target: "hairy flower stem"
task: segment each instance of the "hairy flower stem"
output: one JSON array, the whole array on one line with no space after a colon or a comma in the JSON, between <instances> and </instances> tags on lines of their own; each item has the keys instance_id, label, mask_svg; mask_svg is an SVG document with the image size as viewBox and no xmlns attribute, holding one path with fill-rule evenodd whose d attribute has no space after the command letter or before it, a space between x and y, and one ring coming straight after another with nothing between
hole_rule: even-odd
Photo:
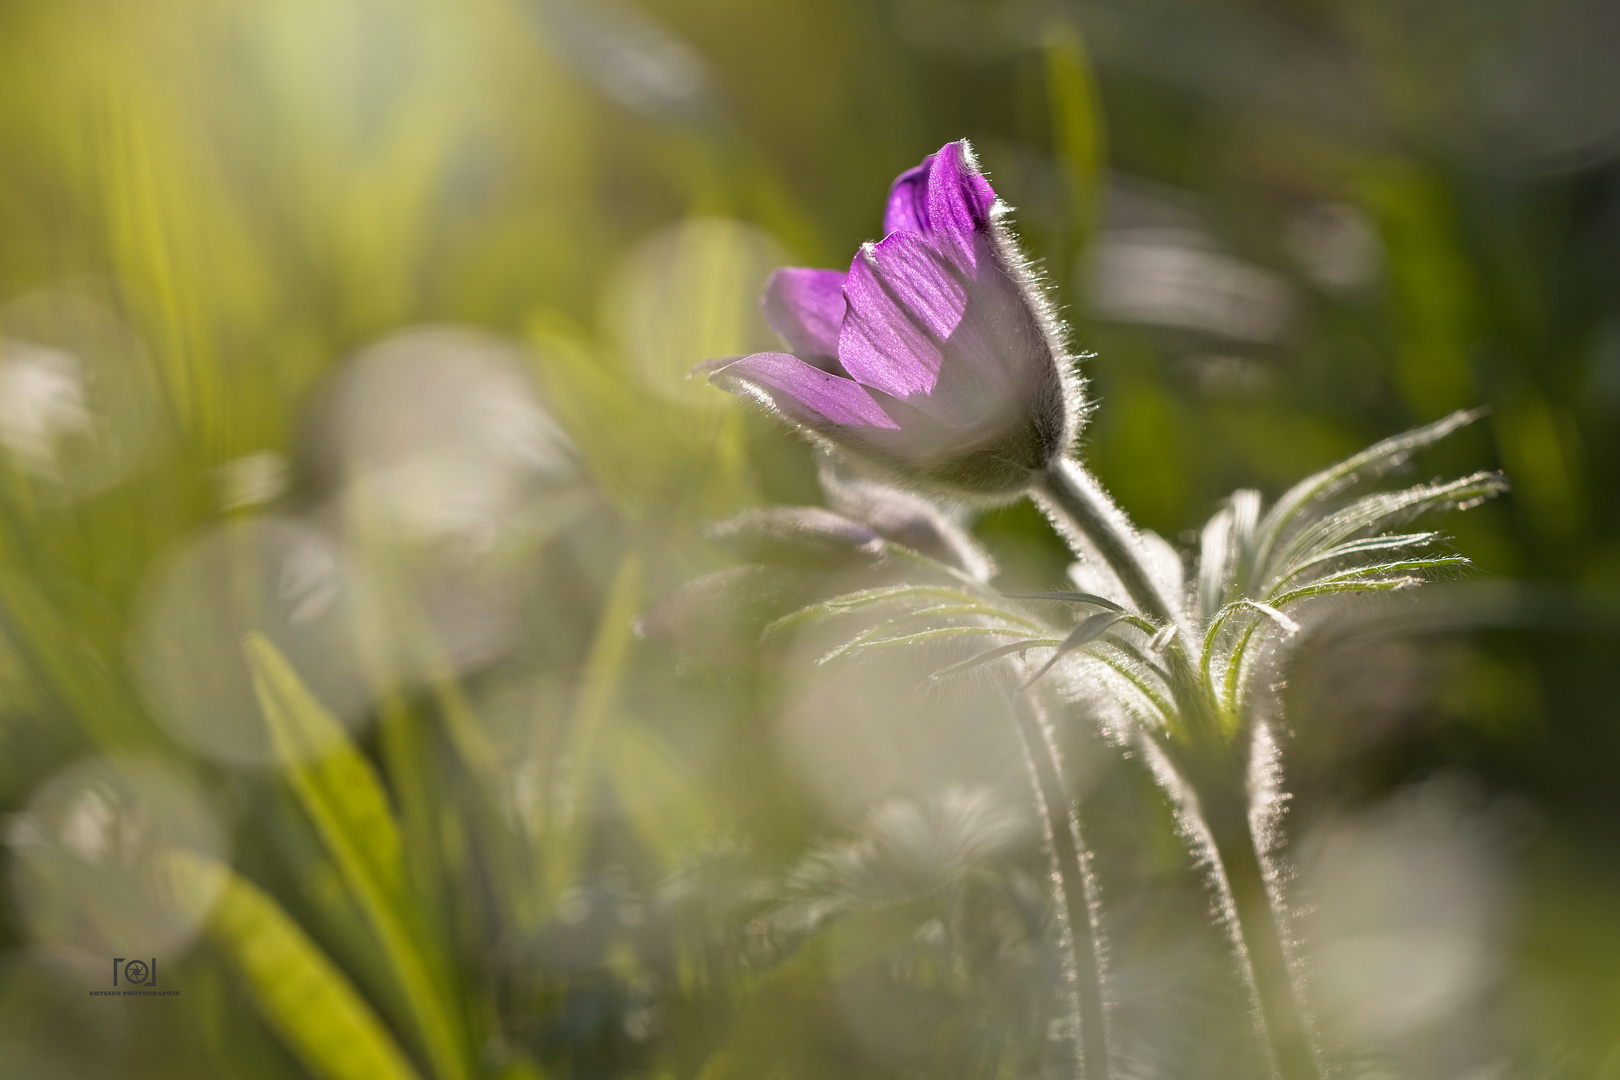
<instances>
[{"instance_id":1,"label":"hairy flower stem","mask_svg":"<svg viewBox=\"0 0 1620 1080\"><path fill-rule=\"evenodd\" d=\"M1142 615L1163 626L1173 623L1179 598L1164 595L1154 583L1147 565L1144 546L1128 518L1096 480L1079 463L1064 459L1056 461L1032 483L1031 494L1079 558L1102 560L1120 581L1128 597ZM1177 734L1200 739L1219 739L1217 712L1179 635L1166 644L1164 656L1181 729Z\"/></svg>"},{"instance_id":2,"label":"hairy flower stem","mask_svg":"<svg viewBox=\"0 0 1620 1080\"><path fill-rule=\"evenodd\" d=\"M1036 702L1026 694L1017 694L1013 705L1035 786L1037 809L1043 823L1055 873L1056 908L1065 925L1074 982L1075 1032L1078 1076L1084 1080L1107 1080L1110 1076L1107 1024L1102 986L1102 960L1091 885L1086 869L1083 842L1071 795L1063 779L1060 757L1053 735Z\"/></svg>"},{"instance_id":3,"label":"hairy flower stem","mask_svg":"<svg viewBox=\"0 0 1620 1080\"><path fill-rule=\"evenodd\" d=\"M1143 616L1162 624L1174 618L1171 606L1175 599L1162 596L1145 567L1140 542L1128 519L1097 481L1078 463L1061 457L1039 474L1032 487L1032 493L1077 553L1090 554L1092 549L1118 577L1129 598Z\"/></svg>"},{"instance_id":4,"label":"hairy flower stem","mask_svg":"<svg viewBox=\"0 0 1620 1080\"><path fill-rule=\"evenodd\" d=\"M1223 783L1215 791L1199 790L1199 800L1219 865L1211 869L1223 876L1236 931L1247 959L1256 1008L1280 1080L1319 1080L1321 1073L1287 955L1270 888L1242 795Z\"/></svg>"},{"instance_id":5,"label":"hairy flower stem","mask_svg":"<svg viewBox=\"0 0 1620 1080\"><path fill-rule=\"evenodd\" d=\"M1198 675L1179 635L1167 644L1165 655L1177 717L1172 736L1206 766L1191 769L1186 754L1175 768L1198 794L1198 811L1213 841L1217 886L1231 901L1240 957L1254 993L1258 1020L1281 1080L1318 1080L1320 1073L1283 945L1274 904L1247 813L1244 763L1231 753L1230 734L1222 731L1214 700ZM1117 578L1140 614L1163 625L1173 621L1179 598L1165 596L1153 582L1142 543L1130 521L1107 493L1076 461L1057 460L1035 479L1030 492L1079 557L1102 559Z\"/></svg>"}]
</instances>

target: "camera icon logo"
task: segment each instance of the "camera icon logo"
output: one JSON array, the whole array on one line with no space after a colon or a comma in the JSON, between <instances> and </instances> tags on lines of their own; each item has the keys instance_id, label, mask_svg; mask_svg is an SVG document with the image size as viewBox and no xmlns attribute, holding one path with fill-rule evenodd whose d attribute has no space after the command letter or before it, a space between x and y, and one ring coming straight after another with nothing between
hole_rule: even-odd
<instances>
[{"instance_id":1,"label":"camera icon logo","mask_svg":"<svg viewBox=\"0 0 1620 1080\"><path fill-rule=\"evenodd\" d=\"M124 985L155 987L157 983L157 963L155 957L149 961L137 959L113 958L113 983L115 987L120 985L120 966L122 965L122 980Z\"/></svg>"}]
</instances>

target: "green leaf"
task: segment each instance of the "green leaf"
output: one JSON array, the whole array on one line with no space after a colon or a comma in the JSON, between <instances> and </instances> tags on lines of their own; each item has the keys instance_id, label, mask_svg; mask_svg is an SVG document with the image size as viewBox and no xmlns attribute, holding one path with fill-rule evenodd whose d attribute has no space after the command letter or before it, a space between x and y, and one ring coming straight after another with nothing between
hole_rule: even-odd
<instances>
[{"instance_id":1,"label":"green leaf","mask_svg":"<svg viewBox=\"0 0 1620 1080\"><path fill-rule=\"evenodd\" d=\"M1333 493L1362 475L1376 474L1397 466L1416 452L1441 440L1484 415L1485 409L1455 412L1434 423L1386 439L1339 463L1315 474L1298 483L1281 497L1260 525L1256 565L1263 568L1271 550L1292 521L1306 506Z\"/></svg>"},{"instance_id":2,"label":"green leaf","mask_svg":"<svg viewBox=\"0 0 1620 1080\"><path fill-rule=\"evenodd\" d=\"M170 851L162 864L175 903L200 914L211 907L206 926L209 934L241 974L266 1022L311 1073L326 1080L419 1080L417 1072L383 1023L346 977L270 896L219 862L189 852Z\"/></svg>"},{"instance_id":3,"label":"green leaf","mask_svg":"<svg viewBox=\"0 0 1620 1080\"><path fill-rule=\"evenodd\" d=\"M982 652L967 660L949 666L934 673L931 677L931 681L940 682L1013 654L1022 652L1035 647L1060 645L1059 639L1043 638L1034 638L1004 645Z\"/></svg>"},{"instance_id":4,"label":"green leaf","mask_svg":"<svg viewBox=\"0 0 1620 1080\"><path fill-rule=\"evenodd\" d=\"M1247 599L1239 601L1241 605L1256 611L1265 616L1288 633L1292 635L1299 633L1301 628L1297 622L1269 604Z\"/></svg>"},{"instance_id":5,"label":"green leaf","mask_svg":"<svg viewBox=\"0 0 1620 1080\"><path fill-rule=\"evenodd\" d=\"M870 642L894 636L894 632L919 620L931 620L960 615L969 615L1012 623L1021 631L1036 629L1036 625L1027 620L979 603L963 604L939 604L927 606L878 623L862 631L845 643L822 656L818 662L824 664L840 658L863 647Z\"/></svg>"},{"instance_id":6,"label":"green leaf","mask_svg":"<svg viewBox=\"0 0 1620 1080\"><path fill-rule=\"evenodd\" d=\"M953 626L927 630L914 633L865 641L858 647L863 651L905 646L950 638L981 635L1010 636L1024 633L1026 631L1002 627L968 626Z\"/></svg>"},{"instance_id":7,"label":"green leaf","mask_svg":"<svg viewBox=\"0 0 1620 1080\"><path fill-rule=\"evenodd\" d=\"M898 585L879 587L856 591L809 605L773 621L765 627L763 634L767 639L798 626L811 624L869 606L889 601L910 600L941 600L965 603L978 603L977 597L960 589L942 586Z\"/></svg>"},{"instance_id":8,"label":"green leaf","mask_svg":"<svg viewBox=\"0 0 1620 1080\"><path fill-rule=\"evenodd\" d=\"M1169 680L1167 673L1145 657L1135 645L1113 634L1105 634L1088 652L1088 657L1106 668L1137 693L1158 716L1167 729L1176 729L1179 724L1178 712L1167 695Z\"/></svg>"},{"instance_id":9,"label":"green leaf","mask_svg":"<svg viewBox=\"0 0 1620 1080\"><path fill-rule=\"evenodd\" d=\"M1107 630L1125 617L1121 612L1100 612L1087 617L1079 623L1059 645L1047 662L1026 681L1025 687L1031 685L1049 671L1063 656L1085 646L1099 637Z\"/></svg>"},{"instance_id":10,"label":"green leaf","mask_svg":"<svg viewBox=\"0 0 1620 1080\"><path fill-rule=\"evenodd\" d=\"M1101 607L1111 611L1122 612L1126 610L1115 601L1090 593L1074 591L1051 591L1048 592L1002 594L1011 599L1028 599L1078 603Z\"/></svg>"},{"instance_id":11,"label":"green leaf","mask_svg":"<svg viewBox=\"0 0 1620 1080\"><path fill-rule=\"evenodd\" d=\"M640 556L633 552L623 557L601 608L595 634L569 720L563 763L567 771L566 796L552 821L543 871L545 902L553 901L575 882L587 850L592 818L588 812L600 766L601 748L612 733L622 678L634 637L635 619L642 603L645 572Z\"/></svg>"},{"instance_id":12,"label":"green leaf","mask_svg":"<svg viewBox=\"0 0 1620 1080\"><path fill-rule=\"evenodd\" d=\"M407 891L400 834L380 780L370 762L355 748L341 724L313 697L294 670L269 641L254 633L247 638L246 651L258 697L289 784L316 828L387 957L435 1073L443 1080L462 1080L470 1076L465 1034L444 990L444 975L431 964Z\"/></svg>"},{"instance_id":13,"label":"green leaf","mask_svg":"<svg viewBox=\"0 0 1620 1080\"><path fill-rule=\"evenodd\" d=\"M272 643L256 633L248 636L246 649L260 705L289 782L340 864L346 856L356 864L355 876L366 878L391 904L401 902L404 882L399 831L380 780L369 762L351 745L344 727L311 695L299 676Z\"/></svg>"},{"instance_id":14,"label":"green leaf","mask_svg":"<svg viewBox=\"0 0 1620 1080\"><path fill-rule=\"evenodd\" d=\"M1198 597L1200 619L1206 622L1213 617L1228 597L1246 591L1254 566L1255 544L1261 501L1260 493L1251 489L1244 489L1233 493L1222 510L1205 525L1200 538Z\"/></svg>"},{"instance_id":15,"label":"green leaf","mask_svg":"<svg viewBox=\"0 0 1620 1080\"><path fill-rule=\"evenodd\" d=\"M1348 568L1316 580L1313 584L1318 584L1357 580L1370 577L1393 574L1409 575L1411 571L1431 571L1449 569L1459 569L1471 566L1470 560L1463 556L1456 554L1395 561Z\"/></svg>"},{"instance_id":16,"label":"green leaf","mask_svg":"<svg viewBox=\"0 0 1620 1080\"><path fill-rule=\"evenodd\" d=\"M1321 596L1398 590L1423 583L1423 579L1413 576L1403 576L1394 578L1356 579L1340 581L1326 581L1292 590L1277 597L1271 602L1279 609L1285 605L1300 600Z\"/></svg>"},{"instance_id":17,"label":"green leaf","mask_svg":"<svg viewBox=\"0 0 1620 1080\"><path fill-rule=\"evenodd\" d=\"M1460 479L1365 496L1293 535L1276 556L1276 570L1267 576L1287 577L1301 562L1354 538L1432 511L1465 508L1507 490L1505 479L1498 473L1480 472Z\"/></svg>"},{"instance_id":18,"label":"green leaf","mask_svg":"<svg viewBox=\"0 0 1620 1080\"><path fill-rule=\"evenodd\" d=\"M1442 534L1430 531L1426 532L1381 535L1354 540L1331 547L1297 564L1286 575L1271 586L1270 592L1275 593L1279 588L1306 571L1314 567L1351 559L1356 556L1370 553L1426 546L1438 540Z\"/></svg>"}]
</instances>

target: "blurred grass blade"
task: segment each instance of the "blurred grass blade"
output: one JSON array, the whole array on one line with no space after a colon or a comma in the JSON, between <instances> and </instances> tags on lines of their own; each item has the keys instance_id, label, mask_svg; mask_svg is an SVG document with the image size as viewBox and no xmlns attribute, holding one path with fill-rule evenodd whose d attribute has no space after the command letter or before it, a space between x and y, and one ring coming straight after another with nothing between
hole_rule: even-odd
<instances>
[{"instance_id":1,"label":"blurred grass blade","mask_svg":"<svg viewBox=\"0 0 1620 1080\"><path fill-rule=\"evenodd\" d=\"M1088 247L1100 216L1106 137L1094 74L1079 31L1069 22L1055 22L1048 28L1043 42L1047 92L1051 113L1055 146L1069 173L1073 206L1073 252L1077 254Z\"/></svg>"},{"instance_id":2,"label":"blurred grass blade","mask_svg":"<svg viewBox=\"0 0 1620 1080\"><path fill-rule=\"evenodd\" d=\"M676 753L656 735L641 726L627 723L614 732L611 754L606 758L616 793L636 833L670 870L687 848L714 828L716 816L703 790L680 765Z\"/></svg>"},{"instance_id":3,"label":"blurred grass blade","mask_svg":"<svg viewBox=\"0 0 1620 1080\"><path fill-rule=\"evenodd\" d=\"M596 634L583 673L570 720L563 766L568 775L562 789L568 794L557 815L544 870L544 891L547 898L555 898L574 882L585 854L598 753L615 706L624 669L634 636L635 620L642 604L644 571L640 557L632 551L623 558L601 608Z\"/></svg>"},{"instance_id":4,"label":"blurred grass blade","mask_svg":"<svg viewBox=\"0 0 1620 1080\"><path fill-rule=\"evenodd\" d=\"M415 917L407 890L400 833L378 775L349 739L339 722L313 697L285 658L262 636L250 635L245 646L258 697L289 783L313 823L388 958L435 1074L443 1080L462 1080L470 1075L464 1035L420 940L422 919Z\"/></svg>"},{"instance_id":5,"label":"blurred grass blade","mask_svg":"<svg viewBox=\"0 0 1620 1080\"><path fill-rule=\"evenodd\" d=\"M939 914L941 902L938 897L926 895L898 903L850 912L820 935L812 954L819 961L826 976L835 980L847 978L881 963L915 939L919 928Z\"/></svg>"},{"instance_id":6,"label":"blurred grass blade","mask_svg":"<svg viewBox=\"0 0 1620 1080\"><path fill-rule=\"evenodd\" d=\"M328 1080L417 1080L418 1074L385 1026L347 978L271 897L221 863L185 851L169 852L165 867L175 901L193 910L214 902L207 926L212 939L241 973L263 1018L312 1075Z\"/></svg>"},{"instance_id":7,"label":"blurred grass blade","mask_svg":"<svg viewBox=\"0 0 1620 1080\"><path fill-rule=\"evenodd\" d=\"M105 172L103 195L112 259L122 277L143 287L152 299L150 326L169 404L183 428L194 432L206 413L199 403L216 398L209 382L216 374L206 350L208 312L196 301L201 283L187 275L181 234L188 226L195 230L201 200L197 176L176 177L183 169L175 131L164 132L156 119L157 109L140 109L137 94L108 95L108 116L97 145ZM212 216L215 244L224 240L221 216Z\"/></svg>"},{"instance_id":8,"label":"blurred grass blade","mask_svg":"<svg viewBox=\"0 0 1620 1080\"><path fill-rule=\"evenodd\" d=\"M115 666L104 663L82 627L75 627L58 603L39 586L37 571L25 564L0 557L0 633L9 634L19 654L44 689L66 709L91 741L106 752L134 751L150 744L151 726L131 704L133 695L114 675Z\"/></svg>"},{"instance_id":9,"label":"blurred grass blade","mask_svg":"<svg viewBox=\"0 0 1620 1080\"><path fill-rule=\"evenodd\" d=\"M363 877L385 902L398 905L403 901L404 878L399 831L379 778L369 764L350 743L342 726L314 699L290 664L268 640L255 633L248 638L246 648L258 698L289 782L335 856L354 860L354 877Z\"/></svg>"}]
</instances>

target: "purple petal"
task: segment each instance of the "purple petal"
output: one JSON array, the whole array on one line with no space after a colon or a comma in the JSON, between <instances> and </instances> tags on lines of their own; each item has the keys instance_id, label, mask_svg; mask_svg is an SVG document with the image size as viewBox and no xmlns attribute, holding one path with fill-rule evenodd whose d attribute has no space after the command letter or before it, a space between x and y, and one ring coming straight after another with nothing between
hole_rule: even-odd
<instances>
[{"instance_id":1,"label":"purple petal","mask_svg":"<svg viewBox=\"0 0 1620 1080\"><path fill-rule=\"evenodd\" d=\"M710 380L725 389L750 396L790 419L817 429L838 426L895 429L899 427L862 386L850 380L822 370L788 353L757 353L738 360L711 373Z\"/></svg>"},{"instance_id":2,"label":"purple petal","mask_svg":"<svg viewBox=\"0 0 1620 1080\"><path fill-rule=\"evenodd\" d=\"M928 155L922 163L902 173L893 183L890 190L883 222L883 232L885 236L898 232L922 233L925 229L926 213L926 195L929 169L936 155Z\"/></svg>"},{"instance_id":3,"label":"purple petal","mask_svg":"<svg viewBox=\"0 0 1620 1080\"><path fill-rule=\"evenodd\" d=\"M916 167L902 174L891 187L884 219L885 235L904 232L961 237L987 227L996 195L971 159L971 151L964 140L947 144ZM972 253L966 244L958 244L958 255L968 256Z\"/></svg>"},{"instance_id":4,"label":"purple petal","mask_svg":"<svg viewBox=\"0 0 1620 1080\"><path fill-rule=\"evenodd\" d=\"M972 267L977 263L978 246L973 238L988 229L990 211L996 199L993 190L971 161L971 152L964 141L944 146L935 157L930 169L926 201L928 234L939 240L948 242L948 249L962 267Z\"/></svg>"},{"instance_id":5,"label":"purple petal","mask_svg":"<svg viewBox=\"0 0 1620 1080\"><path fill-rule=\"evenodd\" d=\"M904 400L932 393L943 363L945 343L964 317L968 293L956 269L919 234L902 232L893 234L879 244L864 246L852 265L844 290L848 307L840 335L838 354L843 367L859 382Z\"/></svg>"},{"instance_id":6,"label":"purple petal","mask_svg":"<svg viewBox=\"0 0 1620 1080\"><path fill-rule=\"evenodd\" d=\"M856 381L906 403L936 421L966 429L1008 423L1026 406L1033 389L1052 377L1052 357L1034 312L1017 284L997 262L986 234L974 232L960 238L971 255L967 269L942 236L930 239L900 232L875 245L866 245L852 266L844 291L848 306L839 342L839 363Z\"/></svg>"},{"instance_id":7,"label":"purple petal","mask_svg":"<svg viewBox=\"0 0 1620 1080\"><path fill-rule=\"evenodd\" d=\"M783 268L775 271L767 282L761 303L767 321L794 353L806 358L836 359L839 331L844 317L845 303L842 291L846 274L835 270L800 268Z\"/></svg>"}]
</instances>

